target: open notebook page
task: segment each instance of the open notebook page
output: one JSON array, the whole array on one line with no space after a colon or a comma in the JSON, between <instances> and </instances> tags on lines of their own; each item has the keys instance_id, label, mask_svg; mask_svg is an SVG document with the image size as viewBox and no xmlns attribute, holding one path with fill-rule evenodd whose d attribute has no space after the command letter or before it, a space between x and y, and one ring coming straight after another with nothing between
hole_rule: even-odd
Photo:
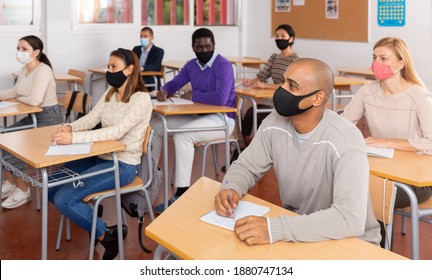
<instances>
[{"instance_id":1,"label":"open notebook page","mask_svg":"<svg viewBox=\"0 0 432 280\"><path fill-rule=\"evenodd\" d=\"M262 216L270 211L269 207L262 206L254 203L243 201L239 201L238 206L234 211L234 218L224 217L217 214L215 210L209 212L201 217L200 220L232 231L234 230L235 221L244 217L252 215L257 216Z\"/></svg>"},{"instance_id":2,"label":"open notebook page","mask_svg":"<svg viewBox=\"0 0 432 280\"><path fill-rule=\"evenodd\" d=\"M89 154L93 143L91 142L86 142L84 143L80 143L64 145L58 145L54 144L50 146L45 155L47 156L54 155L70 155L85 154Z\"/></svg>"},{"instance_id":3,"label":"open notebook page","mask_svg":"<svg viewBox=\"0 0 432 280\"><path fill-rule=\"evenodd\" d=\"M2 109L17 105L19 104L16 102L0 101L0 109Z\"/></svg>"},{"instance_id":4,"label":"open notebook page","mask_svg":"<svg viewBox=\"0 0 432 280\"><path fill-rule=\"evenodd\" d=\"M366 146L366 151L368 156L372 156L386 158L392 159L394 155L394 149L388 148L379 148L370 146Z\"/></svg>"},{"instance_id":5,"label":"open notebook page","mask_svg":"<svg viewBox=\"0 0 432 280\"><path fill-rule=\"evenodd\" d=\"M152 99L153 106L154 105L174 105L172 104L179 105L188 104L192 104L194 103L190 100L181 98L170 97L172 98L168 98L164 101L159 101L156 99Z\"/></svg>"}]
</instances>

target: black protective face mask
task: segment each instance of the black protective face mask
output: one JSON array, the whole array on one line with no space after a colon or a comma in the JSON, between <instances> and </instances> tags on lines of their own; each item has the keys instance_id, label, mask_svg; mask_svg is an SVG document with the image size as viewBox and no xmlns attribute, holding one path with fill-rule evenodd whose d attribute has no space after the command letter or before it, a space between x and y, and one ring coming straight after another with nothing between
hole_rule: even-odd
<instances>
[{"instance_id":1,"label":"black protective face mask","mask_svg":"<svg viewBox=\"0 0 432 280\"><path fill-rule=\"evenodd\" d=\"M119 88L123 85L127 78L127 77L123 72L124 68L123 70L116 72L111 72L107 71L106 74L106 79L109 85L115 88Z\"/></svg>"},{"instance_id":2,"label":"black protective face mask","mask_svg":"<svg viewBox=\"0 0 432 280\"><path fill-rule=\"evenodd\" d=\"M278 114L286 117L298 115L307 111L313 107L313 106L308 107L304 109L299 109L299 105L302 100L315 94L321 90L317 90L308 94L302 96L298 96L294 95L282 87L281 86L274 92L273 100L274 106Z\"/></svg>"},{"instance_id":3,"label":"black protective face mask","mask_svg":"<svg viewBox=\"0 0 432 280\"><path fill-rule=\"evenodd\" d=\"M214 53L214 51L208 51L206 52L195 52L197 59L204 65L211 59Z\"/></svg>"},{"instance_id":4,"label":"black protective face mask","mask_svg":"<svg viewBox=\"0 0 432 280\"><path fill-rule=\"evenodd\" d=\"M290 40L288 39L276 39L275 41L277 46L280 50L284 50L285 49L289 46L292 46L293 43L288 41Z\"/></svg>"}]
</instances>

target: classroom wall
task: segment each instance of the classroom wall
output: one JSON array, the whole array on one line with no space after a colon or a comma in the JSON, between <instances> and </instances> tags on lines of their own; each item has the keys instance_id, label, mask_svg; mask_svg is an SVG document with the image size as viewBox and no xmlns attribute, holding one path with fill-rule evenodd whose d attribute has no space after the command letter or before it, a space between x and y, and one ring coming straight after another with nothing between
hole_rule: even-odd
<instances>
[{"instance_id":1,"label":"classroom wall","mask_svg":"<svg viewBox=\"0 0 432 280\"><path fill-rule=\"evenodd\" d=\"M15 58L17 40L21 37L32 33L41 37L45 44L45 49L57 73L66 73L69 68L84 69L105 65L110 51L119 47L131 48L139 43L139 32L141 25L122 29L116 28L110 29L108 33L103 30L72 30L72 0L41 0L42 7L41 16L42 20L40 31L30 32L0 32L2 64L0 71L0 92L13 86L11 72L19 70L22 65L17 62ZM412 53L417 70L428 87L432 90L432 73L428 70L432 64L432 16L431 0L413 0L407 1L406 25L402 27L379 27L376 22L377 6L377 0L370 0L370 43L361 43L297 39L294 46L295 51L302 57L314 57L325 61L336 71L337 66L367 67L371 64L372 50L373 44L379 39L386 36L399 36L406 41ZM274 52L279 52L272 38L271 23L271 0L239 0L242 13L239 19L240 25L236 27L211 27L215 34L216 42L216 51L222 54L234 56L254 56L267 58ZM175 59L186 60L194 56L191 47L191 35L197 27L169 26L155 26L155 44L165 49L165 60ZM104 90L101 82L96 88L96 94L101 94ZM66 85L59 85L59 92Z\"/></svg>"},{"instance_id":2,"label":"classroom wall","mask_svg":"<svg viewBox=\"0 0 432 280\"><path fill-rule=\"evenodd\" d=\"M432 73L431 69L432 61L432 0L412 0L406 1L406 25L403 27L380 27L377 23L377 0L369 0L369 27L370 39L368 43L360 43L336 41L328 41L305 39L301 39L297 38L294 45L294 50L298 53L300 57L312 57L320 59L328 63L335 72L338 66L363 67L370 67L372 60L372 50L374 43L383 37L392 36L396 36L402 38L407 44L413 57L416 69L428 88L432 91ZM271 27L271 1L253 0L247 0L247 12L248 14L245 33L246 42L244 45L243 54L250 56L269 57L271 53L278 52L274 40L270 38L272 34Z\"/></svg>"},{"instance_id":3,"label":"classroom wall","mask_svg":"<svg viewBox=\"0 0 432 280\"><path fill-rule=\"evenodd\" d=\"M139 45L139 33L142 25L124 28L114 27L108 31L104 30L74 30L72 18L72 0L41 0L42 4L43 21L40 32L33 32L34 35L39 36L44 41L46 52L53 65L55 72L66 73L68 69L73 68L81 70L86 70L90 68L106 65L111 51L120 47L132 49L135 45ZM164 60L187 60L194 57L191 45L191 34L199 27L169 26L154 26L155 39L154 44L165 49ZM0 71L0 92L14 86L11 72L19 70L22 65L15 60L17 40L22 37L29 34L28 32L0 33L2 64ZM240 49L239 27L210 27L215 35L216 51L225 55L238 56ZM99 83L96 87L95 93L99 95L103 93L103 84ZM67 85L58 85L60 91Z\"/></svg>"}]
</instances>

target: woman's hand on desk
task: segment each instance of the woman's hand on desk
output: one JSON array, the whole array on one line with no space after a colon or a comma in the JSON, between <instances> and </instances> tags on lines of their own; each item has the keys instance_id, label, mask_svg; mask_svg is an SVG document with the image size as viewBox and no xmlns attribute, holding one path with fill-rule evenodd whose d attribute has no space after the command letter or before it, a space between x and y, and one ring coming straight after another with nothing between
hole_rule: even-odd
<instances>
[{"instance_id":1,"label":"woman's hand on desk","mask_svg":"<svg viewBox=\"0 0 432 280\"><path fill-rule=\"evenodd\" d=\"M240 240L244 242L248 245L252 245L269 244L270 242L270 238L268 230L267 219L266 217L248 216L241 219L237 220L234 227L234 231L237 236Z\"/></svg>"},{"instance_id":2,"label":"woman's hand on desk","mask_svg":"<svg viewBox=\"0 0 432 280\"><path fill-rule=\"evenodd\" d=\"M71 144L72 144L72 133L71 131L63 130L61 127L59 130L55 132L52 136L52 142L60 145Z\"/></svg>"},{"instance_id":3,"label":"woman's hand on desk","mask_svg":"<svg viewBox=\"0 0 432 280\"><path fill-rule=\"evenodd\" d=\"M240 197L237 192L231 189L232 190L223 189L216 195L214 203L215 207L215 209L218 215L228 217L232 217L234 211L233 209L237 207ZM230 199L229 197L230 194Z\"/></svg>"}]
</instances>

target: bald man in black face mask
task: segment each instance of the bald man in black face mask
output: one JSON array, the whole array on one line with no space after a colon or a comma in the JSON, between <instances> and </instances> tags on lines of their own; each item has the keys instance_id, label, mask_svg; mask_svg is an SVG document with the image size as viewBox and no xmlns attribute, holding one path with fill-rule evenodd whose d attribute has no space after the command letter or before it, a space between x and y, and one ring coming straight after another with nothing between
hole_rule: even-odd
<instances>
[{"instance_id":1,"label":"bald man in black face mask","mask_svg":"<svg viewBox=\"0 0 432 280\"><path fill-rule=\"evenodd\" d=\"M379 225L374 215L369 198L369 167L363 137L357 128L334 112L326 109L325 105L333 89L333 75L331 69L324 63L315 59L300 59L289 66L284 74L285 82L275 93L274 98L275 112L271 113L263 122L252 142L228 171L222 182L229 182L231 204L225 186L215 198L215 207L219 215L229 216L236 207L239 199L273 166L277 177L283 207L291 210L301 215L295 217L281 216L272 218L249 216L236 221L235 232L239 239L249 245L273 243L279 241L311 242L352 237L357 237L377 245L381 238Z\"/></svg>"}]
</instances>

